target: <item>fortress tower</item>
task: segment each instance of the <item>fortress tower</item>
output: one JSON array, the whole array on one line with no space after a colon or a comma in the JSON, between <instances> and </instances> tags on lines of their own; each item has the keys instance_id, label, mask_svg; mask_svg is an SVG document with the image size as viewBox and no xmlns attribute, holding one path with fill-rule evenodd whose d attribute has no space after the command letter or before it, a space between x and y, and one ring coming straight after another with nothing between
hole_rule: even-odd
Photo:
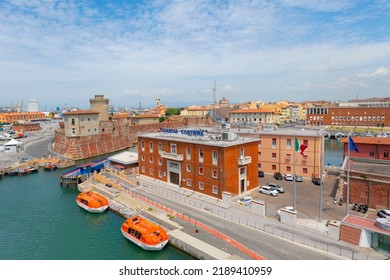
<instances>
[{"instance_id":1,"label":"fortress tower","mask_svg":"<svg viewBox=\"0 0 390 280\"><path fill-rule=\"evenodd\" d=\"M95 98L91 98L90 101L90 107L92 111L96 111L99 112L99 120L102 121L108 121L109 119L109 100L108 98L104 98L104 95L95 95Z\"/></svg>"}]
</instances>

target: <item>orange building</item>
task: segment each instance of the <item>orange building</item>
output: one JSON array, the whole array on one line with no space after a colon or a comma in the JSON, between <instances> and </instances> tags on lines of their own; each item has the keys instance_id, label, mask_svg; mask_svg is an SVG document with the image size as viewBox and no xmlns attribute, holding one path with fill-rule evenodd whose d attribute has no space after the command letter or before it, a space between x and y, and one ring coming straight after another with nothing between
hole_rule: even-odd
<instances>
[{"instance_id":1,"label":"orange building","mask_svg":"<svg viewBox=\"0 0 390 280\"><path fill-rule=\"evenodd\" d=\"M162 181L178 185L184 188L188 189L217 198L222 198L222 193L226 192L236 195L243 193L258 186L258 139L237 137L234 133L209 134L203 130L191 129L162 129L158 132L138 136L139 174Z\"/></svg>"},{"instance_id":2,"label":"orange building","mask_svg":"<svg viewBox=\"0 0 390 280\"><path fill-rule=\"evenodd\" d=\"M9 113L0 113L0 123L6 123L25 122L29 122L31 121L45 119L45 114L41 112L19 112L21 113L15 112L11 112Z\"/></svg>"},{"instance_id":3,"label":"orange building","mask_svg":"<svg viewBox=\"0 0 390 280\"><path fill-rule=\"evenodd\" d=\"M242 128L239 134L246 137L259 137L258 150L258 167L265 172L272 173L276 172L293 174L294 170L294 152L295 154L295 173L304 177L310 177L314 174L318 175L320 173L321 163L323 163L324 139L319 129L306 130L296 129L282 129L274 130L270 127L268 131L251 132L249 129L246 134ZM295 138L297 139L299 146L303 145L307 146L302 155L299 150L295 152Z\"/></svg>"}]
</instances>

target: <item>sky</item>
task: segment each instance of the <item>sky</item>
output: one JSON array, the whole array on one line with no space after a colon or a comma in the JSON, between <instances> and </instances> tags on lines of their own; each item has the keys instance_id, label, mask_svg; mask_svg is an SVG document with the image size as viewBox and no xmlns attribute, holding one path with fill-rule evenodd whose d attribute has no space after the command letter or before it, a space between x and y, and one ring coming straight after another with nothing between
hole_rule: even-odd
<instances>
[{"instance_id":1,"label":"sky","mask_svg":"<svg viewBox=\"0 0 390 280\"><path fill-rule=\"evenodd\" d=\"M212 104L213 100L213 88L215 83L217 101L223 97L234 103L260 100L265 102L319 100L344 101L356 98L390 97L390 0L369 1L361 0L277 0L273 1L183 0L132 1L128 0L61 0L0 0L0 107L36 98L41 109L72 106L88 108L90 99L96 94L104 94L113 106L124 106L136 108L154 106L156 98L160 98L162 104L169 107Z\"/></svg>"}]
</instances>

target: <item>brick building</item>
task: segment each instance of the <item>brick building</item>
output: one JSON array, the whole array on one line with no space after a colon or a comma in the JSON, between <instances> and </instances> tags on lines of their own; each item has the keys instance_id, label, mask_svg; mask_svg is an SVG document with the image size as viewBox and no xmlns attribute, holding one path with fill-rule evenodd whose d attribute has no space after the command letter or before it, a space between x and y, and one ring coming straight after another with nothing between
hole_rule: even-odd
<instances>
[{"instance_id":1,"label":"brick building","mask_svg":"<svg viewBox=\"0 0 390 280\"><path fill-rule=\"evenodd\" d=\"M13 132L14 131L18 133L22 133L26 132L37 131L41 130L41 127L39 123L16 123L12 125Z\"/></svg>"},{"instance_id":2,"label":"brick building","mask_svg":"<svg viewBox=\"0 0 390 280\"><path fill-rule=\"evenodd\" d=\"M306 118L306 123L309 125L324 125L347 126L359 127L360 126L369 127L367 126L376 127L390 127L390 107L313 107L307 109Z\"/></svg>"},{"instance_id":3,"label":"brick building","mask_svg":"<svg viewBox=\"0 0 390 280\"><path fill-rule=\"evenodd\" d=\"M389 156L390 146L390 138L378 137L353 137L353 140L359 151L360 152L350 151L350 157L360 158L373 159L382 160L386 160L386 161L390 160ZM343 158L347 157L348 149L348 138L344 138L340 141L344 143L344 153Z\"/></svg>"},{"instance_id":4,"label":"brick building","mask_svg":"<svg viewBox=\"0 0 390 280\"><path fill-rule=\"evenodd\" d=\"M258 157L258 139L238 137L233 133L209 134L203 130L195 129L163 129L159 132L139 135L138 140L139 166L139 174L170 183L207 195L218 198L222 198L222 193L226 192L236 195L243 193L258 186L258 171L257 167Z\"/></svg>"}]
</instances>

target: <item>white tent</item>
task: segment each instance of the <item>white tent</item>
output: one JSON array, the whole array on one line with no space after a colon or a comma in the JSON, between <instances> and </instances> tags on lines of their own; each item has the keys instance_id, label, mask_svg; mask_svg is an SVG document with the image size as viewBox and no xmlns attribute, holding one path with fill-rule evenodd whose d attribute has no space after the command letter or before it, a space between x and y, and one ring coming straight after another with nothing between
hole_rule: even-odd
<instances>
[{"instance_id":1,"label":"white tent","mask_svg":"<svg viewBox=\"0 0 390 280\"><path fill-rule=\"evenodd\" d=\"M19 149L21 145L21 142L14 139L13 139L8 142L4 144L4 148L5 152L17 152Z\"/></svg>"}]
</instances>

